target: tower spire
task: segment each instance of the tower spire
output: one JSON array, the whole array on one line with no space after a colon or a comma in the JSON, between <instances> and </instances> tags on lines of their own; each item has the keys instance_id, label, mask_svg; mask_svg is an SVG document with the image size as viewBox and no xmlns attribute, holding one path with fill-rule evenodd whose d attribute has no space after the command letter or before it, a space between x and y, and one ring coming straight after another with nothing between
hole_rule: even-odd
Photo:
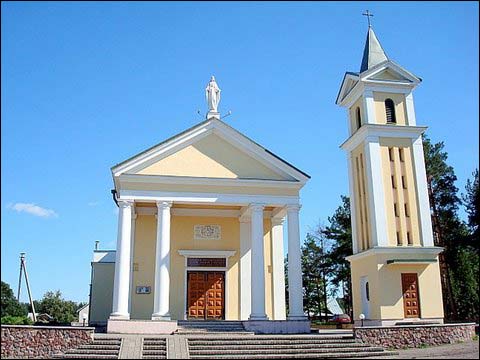
<instances>
[{"instance_id":1,"label":"tower spire","mask_svg":"<svg viewBox=\"0 0 480 360\"><path fill-rule=\"evenodd\" d=\"M360 72L363 72L380 63L388 60L387 56L375 34L372 27L370 23L370 16L374 16L367 10L363 15L367 16L369 26L361 65Z\"/></svg>"}]
</instances>

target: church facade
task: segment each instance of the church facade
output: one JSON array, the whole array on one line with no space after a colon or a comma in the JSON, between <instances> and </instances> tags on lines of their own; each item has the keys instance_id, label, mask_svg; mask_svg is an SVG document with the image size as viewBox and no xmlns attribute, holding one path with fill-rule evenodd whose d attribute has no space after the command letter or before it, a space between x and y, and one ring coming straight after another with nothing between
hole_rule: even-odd
<instances>
[{"instance_id":1,"label":"church facade","mask_svg":"<svg viewBox=\"0 0 480 360\"><path fill-rule=\"evenodd\" d=\"M207 100L210 110L205 121L113 167L112 174L115 186L115 199L119 207L118 239L116 252L97 251L92 273L92 323L109 321L109 326L119 320L154 320L158 321L191 320L246 320L253 321L276 320L304 321L299 228L299 192L308 180L309 176L223 122L217 111L220 91L213 77L207 88ZM289 312L286 311L284 254L284 224L289 225L285 240L288 245ZM111 280L98 282L108 272ZM104 298L105 289L110 283L112 288Z\"/></svg>"},{"instance_id":2,"label":"church facade","mask_svg":"<svg viewBox=\"0 0 480 360\"><path fill-rule=\"evenodd\" d=\"M347 258L351 263L353 303L355 321L359 322L360 314L367 325L390 325L414 322L425 322L442 323L444 318L438 255L443 249L434 245L422 140L426 127L417 125L412 92L422 80L389 59L386 55L373 30L369 27L360 71L345 73L336 103L348 110L349 138L340 146L348 153L348 169L349 173L353 255Z\"/></svg>"},{"instance_id":3,"label":"church facade","mask_svg":"<svg viewBox=\"0 0 480 360\"><path fill-rule=\"evenodd\" d=\"M213 76L206 89L209 110L205 121L113 167L114 199L119 208L117 251L95 251L93 260L89 318L92 325L108 323L109 330L134 328L137 319L144 328L154 324L166 324L162 331L170 332L176 320L239 320L261 332L311 332L304 314L299 226L300 191L309 179L308 175L261 146L222 121L217 109L220 98L220 90ZM335 103L347 109L349 137L341 146L347 153L352 224L352 255L347 258L351 265L354 322L369 325L396 325L410 323L442 323L444 318L438 255L443 249L434 245L422 141L422 135L427 127L417 125L412 92L422 80L388 58L373 30L369 27L360 71L345 74ZM284 232L287 238L288 269L284 268ZM288 273L288 300L286 295L285 269ZM149 331L159 332L158 327Z\"/></svg>"}]
</instances>

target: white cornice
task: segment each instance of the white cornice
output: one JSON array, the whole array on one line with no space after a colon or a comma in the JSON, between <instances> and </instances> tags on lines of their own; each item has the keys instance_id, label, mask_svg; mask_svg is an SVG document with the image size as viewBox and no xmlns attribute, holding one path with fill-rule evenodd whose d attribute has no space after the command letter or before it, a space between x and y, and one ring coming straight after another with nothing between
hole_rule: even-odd
<instances>
[{"instance_id":1,"label":"white cornice","mask_svg":"<svg viewBox=\"0 0 480 360\"><path fill-rule=\"evenodd\" d=\"M340 145L341 148L347 151L351 151L354 149L369 137L384 137L405 138L416 139L428 128L425 126L408 126L384 124L363 124L353 135Z\"/></svg>"},{"instance_id":2,"label":"white cornice","mask_svg":"<svg viewBox=\"0 0 480 360\"><path fill-rule=\"evenodd\" d=\"M258 179L219 178L196 177L174 176L147 175L133 174L121 174L118 178L120 184L127 183L137 183L160 184L196 185L221 186L227 186L275 188L301 189L305 184L297 181L280 180Z\"/></svg>"},{"instance_id":3,"label":"white cornice","mask_svg":"<svg viewBox=\"0 0 480 360\"><path fill-rule=\"evenodd\" d=\"M262 203L271 206L280 207L291 204L299 204L299 196L265 195L233 194L215 193L172 192L168 192L155 190L120 190L118 195L119 199L131 200L143 202L170 201L174 203L189 204L206 204L229 205L237 205L241 206L248 205L252 203Z\"/></svg>"},{"instance_id":4,"label":"white cornice","mask_svg":"<svg viewBox=\"0 0 480 360\"><path fill-rule=\"evenodd\" d=\"M410 256L414 255L429 256L437 256L443 251L443 247L418 247L420 246L412 247L408 247L402 246L400 247L375 247L365 251L346 257L349 262L355 261L369 256L386 255L406 255Z\"/></svg>"}]
</instances>

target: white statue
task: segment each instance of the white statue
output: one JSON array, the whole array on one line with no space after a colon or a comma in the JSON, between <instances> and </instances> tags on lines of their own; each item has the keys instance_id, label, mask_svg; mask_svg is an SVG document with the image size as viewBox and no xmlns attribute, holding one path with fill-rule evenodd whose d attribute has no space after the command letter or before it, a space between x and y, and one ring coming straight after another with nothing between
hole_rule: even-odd
<instances>
[{"instance_id":1,"label":"white statue","mask_svg":"<svg viewBox=\"0 0 480 360\"><path fill-rule=\"evenodd\" d=\"M209 110L209 112L218 112L218 107L220 100L220 93L221 91L218 86L215 80L214 76L212 76L206 88L206 98Z\"/></svg>"}]
</instances>

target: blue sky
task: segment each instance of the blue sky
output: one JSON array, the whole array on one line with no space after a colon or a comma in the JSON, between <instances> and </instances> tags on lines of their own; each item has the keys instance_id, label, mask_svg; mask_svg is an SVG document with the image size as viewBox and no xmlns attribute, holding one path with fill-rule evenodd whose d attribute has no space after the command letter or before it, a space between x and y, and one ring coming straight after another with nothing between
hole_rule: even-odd
<instances>
[{"instance_id":1,"label":"blue sky","mask_svg":"<svg viewBox=\"0 0 480 360\"><path fill-rule=\"evenodd\" d=\"M346 157L339 146L347 137L346 111L334 103L344 72L359 70L367 29L366 19L361 14L367 8L374 13L373 27L388 56L424 80L414 93L418 124L429 126L428 134L433 141L443 141L459 180L456 185L462 189L478 162L478 4L474 2L378 2L151 3L114 3L2 2L1 31L1 278L17 289L19 252L27 251L27 264L34 297L41 298L46 291L60 289L67 299L87 302L91 258L95 240L100 240L102 248L113 248L116 240L117 216L110 192L112 188L111 166L203 120L196 110L206 113L204 89L211 75L215 75L222 92L221 113L234 112L224 121L313 176L302 192L301 226L303 235L319 221L324 221L340 203L340 195L348 193Z\"/></svg>"}]
</instances>

